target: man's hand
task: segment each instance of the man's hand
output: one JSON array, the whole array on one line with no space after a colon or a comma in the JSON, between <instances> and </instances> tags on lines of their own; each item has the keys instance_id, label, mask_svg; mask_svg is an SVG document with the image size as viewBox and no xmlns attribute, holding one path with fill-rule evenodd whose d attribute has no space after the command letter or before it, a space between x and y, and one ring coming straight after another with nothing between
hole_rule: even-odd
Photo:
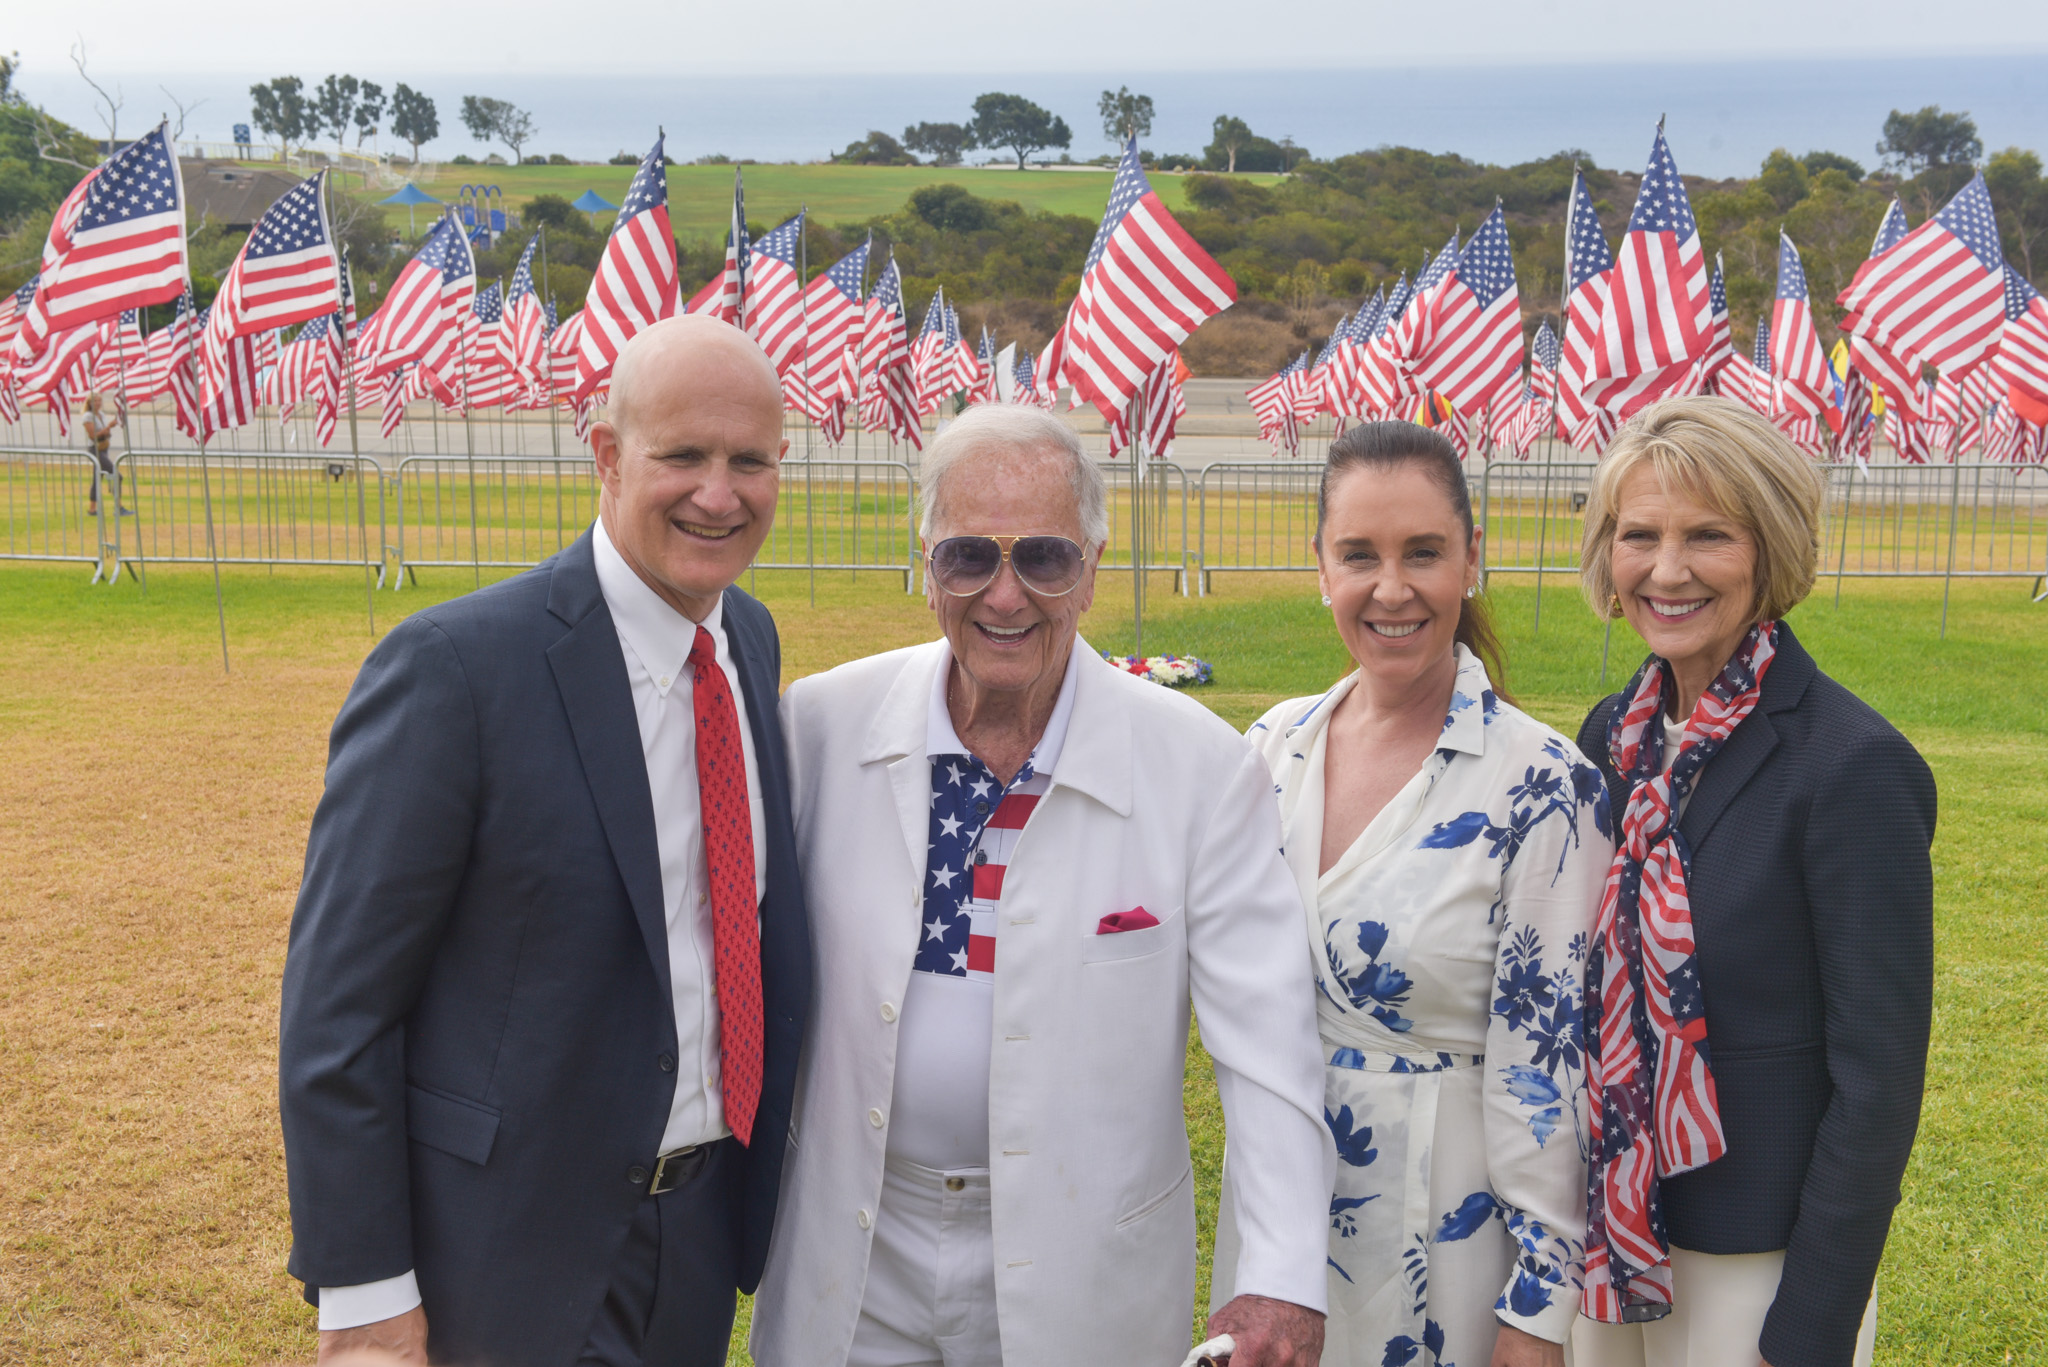
<instances>
[{"instance_id":1,"label":"man's hand","mask_svg":"<svg viewBox=\"0 0 2048 1367\"><path fill-rule=\"evenodd\" d=\"M1323 1347L1325 1315L1296 1304L1255 1295L1239 1295L1210 1317L1206 1327L1208 1337L1229 1333L1237 1344L1229 1367L1317 1367Z\"/></svg>"},{"instance_id":2,"label":"man's hand","mask_svg":"<svg viewBox=\"0 0 2048 1367\"><path fill-rule=\"evenodd\" d=\"M1489 1367L1564 1367L1563 1346L1537 1337L1517 1328L1503 1324L1499 1329Z\"/></svg>"},{"instance_id":3,"label":"man's hand","mask_svg":"<svg viewBox=\"0 0 2048 1367\"><path fill-rule=\"evenodd\" d=\"M360 1353L369 1361L388 1361L425 1367L427 1363L427 1322L423 1307L416 1307L402 1315L349 1329L320 1331L317 1363L336 1364Z\"/></svg>"}]
</instances>

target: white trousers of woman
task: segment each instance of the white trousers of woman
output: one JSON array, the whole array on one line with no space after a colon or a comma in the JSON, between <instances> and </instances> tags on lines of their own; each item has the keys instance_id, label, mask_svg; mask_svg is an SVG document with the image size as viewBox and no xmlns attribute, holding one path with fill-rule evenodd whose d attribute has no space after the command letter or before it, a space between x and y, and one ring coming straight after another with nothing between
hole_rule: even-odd
<instances>
[{"instance_id":1,"label":"white trousers of woman","mask_svg":"<svg viewBox=\"0 0 2048 1367\"><path fill-rule=\"evenodd\" d=\"M1671 1248L1674 1307L1669 1316L1642 1324L1606 1325L1582 1317L1575 1322L1569 1347L1572 1367L1758 1367L1762 1325L1777 1295L1784 1255L1782 1251L1734 1255L1713 1255ZM1864 1314L1853 1361L1855 1367L1871 1367L1876 1317L1874 1293Z\"/></svg>"}]
</instances>

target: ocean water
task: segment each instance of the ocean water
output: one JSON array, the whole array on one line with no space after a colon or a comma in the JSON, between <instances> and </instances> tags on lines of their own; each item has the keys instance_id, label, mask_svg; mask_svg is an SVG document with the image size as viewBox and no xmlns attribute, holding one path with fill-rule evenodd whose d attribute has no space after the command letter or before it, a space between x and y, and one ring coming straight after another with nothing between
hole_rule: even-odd
<instances>
[{"instance_id":1,"label":"ocean water","mask_svg":"<svg viewBox=\"0 0 2048 1367\"><path fill-rule=\"evenodd\" d=\"M1199 154L1218 113L1244 118L1261 136L1290 138L1320 156L1396 144L1506 165L1573 148L1610 168L1640 169L1660 114L1681 171L1711 177L1750 175L1773 148L1837 150L1872 167L1886 112L1934 104L1973 115L1988 152L2016 144L2048 153L2048 55L1994 57L1447 67L1396 66L1350 70L1195 71L1111 77L1099 72L714 77L477 76L358 72L389 86L400 76L437 99L443 136L424 150L428 156L481 155L456 117L462 94L492 94L533 110L540 133L527 151L599 160L621 150L643 153L661 125L678 160L711 153L769 161L817 161L874 127L897 135L910 122L966 120L973 97L990 89L1019 92L1065 118L1075 133L1073 155L1083 159L1109 150L1093 111L1100 90L1127 82L1156 102L1151 150ZM232 123L247 119L249 75L136 72L111 76L128 91L124 135L154 121L164 84L186 101L205 100L186 126L186 138L227 141ZM89 131L102 131L76 79L45 71L24 84L28 96Z\"/></svg>"}]
</instances>

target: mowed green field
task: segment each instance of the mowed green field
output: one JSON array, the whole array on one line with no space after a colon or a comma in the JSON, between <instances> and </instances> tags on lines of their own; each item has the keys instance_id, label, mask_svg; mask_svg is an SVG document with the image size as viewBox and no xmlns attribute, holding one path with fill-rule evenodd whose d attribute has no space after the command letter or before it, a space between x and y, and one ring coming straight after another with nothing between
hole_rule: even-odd
<instances>
[{"instance_id":1,"label":"mowed green field","mask_svg":"<svg viewBox=\"0 0 2048 1367\"><path fill-rule=\"evenodd\" d=\"M928 184L955 183L986 199L1018 201L1027 208L1098 219L1106 206L1111 180L1110 170L986 170L973 167L901 167L764 164L743 167L748 219L772 226L806 206L818 221L829 224L856 222L900 210L913 190ZM427 193L452 202L463 184L496 185L514 208L541 193L574 199L589 189L615 204L622 201L635 169L629 166L442 166L415 182ZM723 235L729 222L734 167L727 165L675 165L667 168L671 223L679 238ZM1185 207L1184 177L1155 173L1151 184L1169 209ZM1245 176L1266 184L1279 180L1278 175Z\"/></svg>"},{"instance_id":2,"label":"mowed green field","mask_svg":"<svg viewBox=\"0 0 2048 1367\"><path fill-rule=\"evenodd\" d=\"M148 590L93 588L73 568L0 568L0 751L8 760L0 795L0 1362L310 1362L313 1318L283 1269L289 1242L274 1087L278 984L307 819L319 792L326 728L371 640L361 579L342 572L232 570L224 578L233 673L222 675L210 580L203 569L153 567ZM1939 638L1940 584L1850 580L1838 609L1825 593L1791 618L1822 666L1888 715L1926 755L1941 788L1941 824L1934 852L1938 957L1933 1044L1922 1126L1880 1280L1879 1362L1895 1366L2048 1362L2048 1156L2039 1115L2048 1080L2048 708L2048 605L2031 605L2013 580L1958 585L1945 641ZM1211 598L1175 599L1166 575L1151 579L1145 646L1210 659L1218 682L1195 695L1240 727L1281 698L1322 690L1348 666L1305 575L1217 575ZM1591 702L1626 679L1641 647L1620 629L1603 686L1601 628L1566 585L1547 584L1538 634L1530 581L1502 576L1492 589L1511 657L1510 685L1530 712L1570 732ZM754 583L781 625L787 679L931 635L926 609L887 573L818 575L776 572ZM1222 1123L1203 1054L1191 1046L1186 1115L1196 1158L1204 1270L1222 1156ZM1128 580L1110 575L1082 629L1096 646L1130 649ZM471 587L468 571L440 570L376 601L377 625Z\"/></svg>"}]
</instances>

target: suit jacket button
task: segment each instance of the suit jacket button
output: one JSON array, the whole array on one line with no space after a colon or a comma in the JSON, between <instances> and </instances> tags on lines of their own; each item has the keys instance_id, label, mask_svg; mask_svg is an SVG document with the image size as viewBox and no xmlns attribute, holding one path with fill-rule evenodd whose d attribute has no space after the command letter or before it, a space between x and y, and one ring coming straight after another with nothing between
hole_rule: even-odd
<instances>
[{"instance_id":1,"label":"suit jacket button","mask_svg":"<svg viewBox=\"0 0 2048 1367\"><path fill-rule=\"evenodd\" d=\"M879 1129L885 1125L885 1116L879 1108L871 1108L867 1115L872 1127Z\"/></svg>"},{"instance_id":2,"label":"suit jacket button","mask_svg":"<svg viewBox=\"0 0 2048 1367\"><path fill-rule=\"evenodd\" d=\"M629 1183L638 1186L647 1184L649 1177L649 1171L645 1168L637 1165L630 1168L626 1176Z\"/></svg>"},{"instance_id":3,"label":"suit jacket button","mask_svg":"<svg viewBox=\"0 0 2048 1367\"><path fill-rule=\"evenodd\" d=\"M856 1215L856 1223L860 1229L865 1230L871 1228L872 1218L869 1211L865 1209L859 1209Z\"/></svg>"},{"instance_id":4,"label":"suit jacket button","mask_svg":"<svg viewBox=\"0 0 2048 1367\"><path fill-rule=\"evenodd\" d=\"M670 1054L664 1053L658 1057L657 1063L660 1070L666 1073L674 1072L676 1065L675 1059Z\"/></svg>"},{"instance_id":5,"label":"suit jacket button","mask_svg":"<svg viewBox=\"0 0 2048 1367\"><path fill-rule=\"evenodd\" d=\"M885 1001L879 1007L881 1017L885 1023L895 1023L898 1014L897 1009L893 1003Z\"/></svg>"}]
</instances>

